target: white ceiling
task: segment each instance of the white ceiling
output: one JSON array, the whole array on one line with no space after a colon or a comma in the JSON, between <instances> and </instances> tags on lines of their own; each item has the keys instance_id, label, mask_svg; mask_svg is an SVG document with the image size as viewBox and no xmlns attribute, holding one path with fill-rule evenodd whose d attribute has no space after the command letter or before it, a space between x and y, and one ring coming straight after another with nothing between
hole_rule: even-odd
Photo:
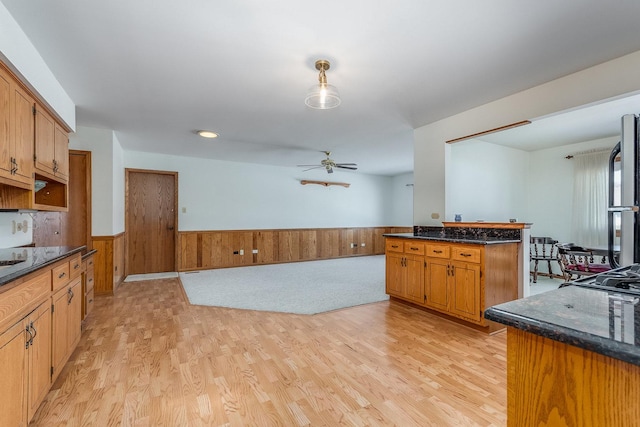
<instances>
[{"instance_id":1,"label":"white ceiling","mask_svg":"<svg viewBox=\"0 0 640 427\"><path fill-rule=\"evenodd\" d=\"M115 130L124 149L289 166L318 162L325 156L318 151L330 150L337 162L358 162L360 173L392 175L413 170L413 129L479 105L640 49L640 2L628 0L542 0L527 2L508 0L363 0L314 2L301 0L134 0L1 0L35 46L77 106L77 124ZM305 107L303 100L308 87L318 81L314 63L318 58L332 61L327 80L339 89L343 102L336 110L318 111ZM196 129L212 129L221 135L217 140L205 140L193 134Z\"/></svg>"},{"instance_id":2,"label":"white ceiling","mask_svg":"<svg viewBox=\"0 0 640 427\"><path fill-rule=\"evenodd\" d=\"M533 119L530 124L500 132L486 135L476 139L504 146L515 148L526 151L534 151L564 145L616 136L621 136L621 117L626 114L640 114L640 94L635 94L599 103L537 119Z\"/></svg>"}]
</instances>

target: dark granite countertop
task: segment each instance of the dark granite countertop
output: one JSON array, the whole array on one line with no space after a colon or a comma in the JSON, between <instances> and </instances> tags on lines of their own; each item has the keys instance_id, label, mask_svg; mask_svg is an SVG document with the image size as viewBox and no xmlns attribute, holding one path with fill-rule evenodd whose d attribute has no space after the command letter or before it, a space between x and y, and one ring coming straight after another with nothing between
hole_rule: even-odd
<instances>
[{"instance_id":1,"label":"dark granite countertop","mask_svg":"<svg viewBox=\"0 0 640 427\"><path fill-rule=\"evenodd\" d=\"M18 261L17 263L9 265L0 265L0 292L7 291L5 285L12 281L53 263L63 258L85 250L85 246L74 247L64 246L59 246L55 247L31 247L0 249L0 264L12 263Z\"/></svg>"},{"instance_id":2,"label":"dark granite countertop","mask_svg":"<svg viewBox=\"0 0 640 427\"><path fill-rule=\"evenodd\" d=\"M98 251L95 249L87 250L86 247L82 250L82 260L84 260L90 256L95 254Z\"/></svg>"},{"instance_id":3,"label":"dark granite countertop","mask_svg":"<svg viewBox=\"0 0 640 427\"><path fill-rule=\"evenodd\" d=\"M640 297L622 294L618 292L584 288L576 286L568 286L560 289L505 303L488 308L485 312L485 318L541 336L601 354L640 366Z\"/></svg>"},{"instance_id":4,"label":"dark granite countertop","mask_svg":"<svg viewBox=\"0 0 640 427\"><path fill-rule=\"evenodd\" d=\"M451 237L443 236L438 232L436 233L427 233L419 235L416 235L412 233L394 233L384 234L385 237L395 237L422 240L439 241L455 243L480 244L483 245L509 243L520 243L520 239L513 239L499 237L477 236L449 236Z\"/></svg>"}]
</instances>

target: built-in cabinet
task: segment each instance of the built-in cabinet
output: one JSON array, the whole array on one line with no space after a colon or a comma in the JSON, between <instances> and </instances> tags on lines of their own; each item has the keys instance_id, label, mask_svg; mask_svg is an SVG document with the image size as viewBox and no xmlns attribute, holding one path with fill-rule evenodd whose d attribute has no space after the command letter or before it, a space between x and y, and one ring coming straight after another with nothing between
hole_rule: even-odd
<instances>
[{"instance_id":1,"label":"built-in cabinet","mask_svg":"<svg viewBox=\"0 0 640 427\"><path fill-rule=\"evenodd\" d=\"M36 131L34 161L36 173L41 174L43 178L53 179L57 181L67 182L69 173L68 148L68 135L46 110L38 104L35 110L35 125Z\"/></svg>"},{"instance_id":2,"label":"built-in cabinet","mask_svg":"<svg viewBox=\"0 0 640 427\"><path fill-rule=\"evenodd\" d=\"M424 303L424 262L425 247L424 243L408 241L392 240L387 240L386 245L386 290L388 294L419 303Z\"/></svg>"},{"instance_id":3,"label":"built-in cabinet","mask_svg":"<svg viewBox=\"0 0 640 427\"><path fill-rule=\"evenodd\" d=\"M75 257L69 257L2 286L7 290L0 294L0 375L2 386L0 390L0 399L3 409L0 413L0 426L27 426L48 392L52 384L73 351L80 338L80 305L74 302L72 293L78 292L77 302L80 303L80 277L74 278L72 273Z\"/></svg>"},{"instance_id":4,"label":"built-in cabinet","mask_svg":"<svg viewBox=\"0 0 640 427\"><path fill-rule=\"evenodd\" d=\"M490 331L502 327L484 319L483 314L486 307L518 298L518 243L505 243L488 245L476 244L464 244L405 238L386 238L386 290L389 295L418 305Z\"/></svg>"},{"instance_id":5,"label":"built-in cabinet","mask_svg":"<svg viewBox=\"0 0 640 427\"><path fill-rule=\"evenodd\" d=\"M19 85L10 73L0 66L0 183L28 190L33 188L34 180L33 148L34 132L34 110L35 102L33 97Z\"/></svg>"},{"instance_id":6,"label":"built-in cabinet","mask_svg":"<svg viewBox=\"0 0 640 427\"><path fill-rule=\"evenodd\" d=\"M59 122L37 101L35 96L0 62L0 208L49 210L66 211L68 206L67 184L69 175L68 156L68 130ZM35 187L35 180L46 182L46 186L42 189Z\"/></svg>"}]
</instances>

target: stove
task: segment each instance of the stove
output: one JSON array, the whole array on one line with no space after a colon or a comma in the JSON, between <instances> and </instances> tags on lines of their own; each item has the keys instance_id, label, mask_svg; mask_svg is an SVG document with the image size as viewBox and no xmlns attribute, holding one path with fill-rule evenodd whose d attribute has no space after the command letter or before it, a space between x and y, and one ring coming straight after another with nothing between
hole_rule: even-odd
<instances>
[{"instance_id":1,"label":"stove","mask_svg":"<svg viewBox=\"0 0 640 427\"><path fill-rule=\"evenodd\" d=\"M578 279L568 284L573 285L610 291L614 291L625 294L640 295L640 264L632 264L634 265L614 269L599 274Z\"/></svg>"}]
</instances>

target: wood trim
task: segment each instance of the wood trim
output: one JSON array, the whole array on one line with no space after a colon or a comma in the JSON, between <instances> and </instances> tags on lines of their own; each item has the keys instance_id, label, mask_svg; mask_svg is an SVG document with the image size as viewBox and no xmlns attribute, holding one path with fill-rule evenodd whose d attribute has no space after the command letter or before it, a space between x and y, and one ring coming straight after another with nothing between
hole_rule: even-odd
<instances>
[{"instance_id":1,"label":"wood trim","mask_svg":"<svg viewBox=\"0 0 640 427\"><path fill-rule=\"evenodd\" d=\"M489 228L512 229L529 229L533 223L525 223L495 222L443 222L442 224L446 227L458 227L481 228Z\"/></svg>"},{"instance_id":2,"label":"wood trim","mask_svg":"<svg viewBox=\"0 0 640 427\"><path fill-rule=\"evenodd\" d=\"M299 182L303 185L312 184L316 184L321 185L326 187L331 186L342 186L346 188L347 188L351 187L349 183L337 182L319 181L309 180L302 180Z\"/></svg>"},{"instance_id":3,"label":"wood trim","mask_svg":"<svg viewBox=\"0 0 640 427\"><path fill-rule=\"evenodd\" d=\"M458 142L469 139L475 138L481 136L498 132L526 125L532 122L528 120L521 121L499 127L492 129L476 133L461 137L445 141L450 144Z\"/></svg>"},{"instance_id":4,"label":"wood trim","mask_svg":"<svg viewBox=\"0 0 640 427\"><path fill-rule=\"evenodd\" d=\"M385 244L384 234L412 232L412 227L386 227L332 228L278 229L182 231L178 233L178 247L180 254L177 259L177 271L185 271L253 265L271 264L379 254L384 254Z\"/></svg>"},{"instance_id":5,"label":"wood trim","mask_svg":"<svg viewBox=\"0 0 640 427\"><path fill-rule=\"evenodd\" d=\"M92 179L92 152L83 150L69 150L69 155L81 155L85 157L86 161L85 177L86 187L85 189L86 193L86 199L87 203L86 208L86 214L87 218L86 225L86 229L87 243L86 241L87 250L93 249L92 244Z\"/></svg>"}]
</instances>

